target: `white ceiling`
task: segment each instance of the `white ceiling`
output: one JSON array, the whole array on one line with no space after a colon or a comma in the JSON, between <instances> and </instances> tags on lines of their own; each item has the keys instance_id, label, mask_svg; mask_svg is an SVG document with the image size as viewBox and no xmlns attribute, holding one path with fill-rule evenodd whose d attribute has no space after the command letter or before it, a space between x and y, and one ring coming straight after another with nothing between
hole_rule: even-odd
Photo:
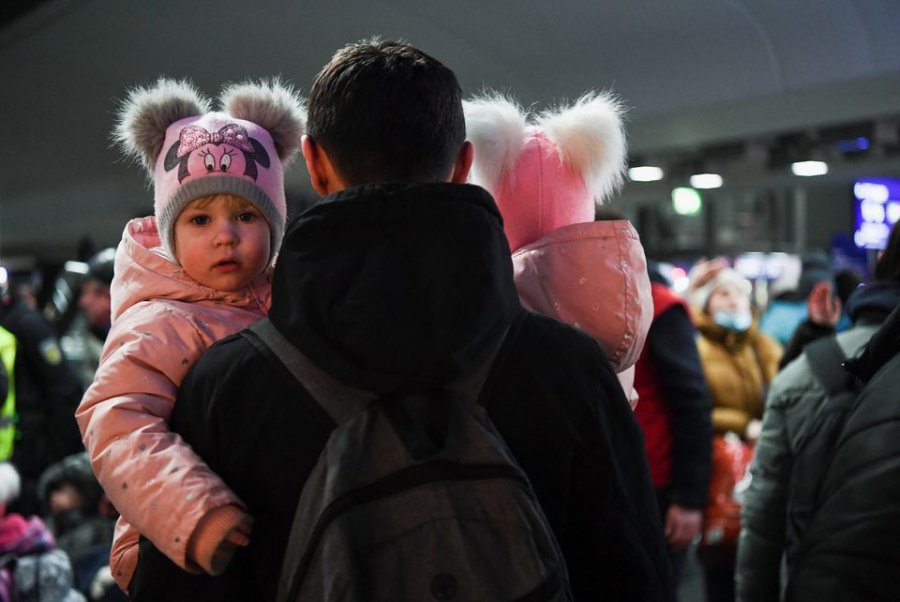
<instances>
[{"instance_id":1,"label":"white ceiling","mask_svg":"<svg viewBox=\"0 0 900 602\"><path fill-rule=\"evenodd\" d=\"M80 238L89 235L100 245L115 244L125 220L151 206L140 168L123 163L107 141L117 103L127 86L151 81L160 75L192 78L211 96L227 81L280 74L305 91L320 66L343 44L373 35L407 39L455 69L467 95L486 87L510 92L522 102L541 106L576 97L590 88L613 88L631 108L628 130L632 150L645 154L872 118L900 116L900 0L691 0L685 3L656 0L454 0L173 1L52 0L0 30L0 154L0 258L28 254L46 258L72 255ZM289 175L289 189L308 191L301 163Z\"/></svg>"}]
</instances>

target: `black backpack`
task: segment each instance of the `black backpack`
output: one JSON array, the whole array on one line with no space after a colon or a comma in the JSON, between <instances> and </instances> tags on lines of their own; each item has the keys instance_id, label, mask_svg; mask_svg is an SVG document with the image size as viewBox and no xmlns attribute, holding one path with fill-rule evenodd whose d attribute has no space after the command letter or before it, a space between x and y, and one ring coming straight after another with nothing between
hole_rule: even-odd
<instances>
[{"instance_id":1,"label":"black backpack","mask_svg":"<svg viewBox=\"0 0 900 602\"><path fill-rule=\"evenodd\" d=\"M846 357L833 335L809 344L804 350L813 376L825 390L826 397L814 414L806 421L797 441L788 493L786 535L786 548L787 560L789 567L796 556L799 543L820 503L820 491L823 479L830 465L834 449L849 412L859 395L860 387L856 379L842 367Z\"/></svg>"},{"instance_id":2,"label":"black backpack","mask_svg":"<svg viewBox=\"0 0 900 602\"><path fill-rule=\"evenodd\" d=\"M277 599L281 602L474 600L509 601L564 601L572 599L565 563L556 540L528 480L477 400L502 339L486 355L477 372L444 389L384 397L347 387L315 366L281 335L266 319L250 328L261 343L270 348L337 424L303 489L287 545Z\"/></svg>"}]
</instances>

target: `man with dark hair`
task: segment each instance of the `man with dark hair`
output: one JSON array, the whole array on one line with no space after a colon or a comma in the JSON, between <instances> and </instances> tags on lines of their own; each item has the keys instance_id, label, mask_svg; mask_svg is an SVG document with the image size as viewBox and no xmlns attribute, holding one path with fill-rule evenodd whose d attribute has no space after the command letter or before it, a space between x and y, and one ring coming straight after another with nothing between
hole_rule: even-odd
<instances>
[{"instance_id":1,"label":"man with dark hair","mask_svg":"<svg viewBox=\"0 0 900 602\"><path fill-rule=\"evenodd\" d=\"M92 256L87 263L87 272L81 284L77 304L84 317L85 328L72 328L66 336L76 338L79 346L82 350L79 357L72 362L72 366L78 374L87 390L93 381L102 353L103 347L111 326L111 297L110 288L113 278L115 254L115 248L105 248Z\"/></svg>"},{"instance_id":2,"label":"man with dark hair","mask_svg":"<svg viewBox=\"0 0 900 602\"><path fill-rule=\"evenodd\" d=\"M323 148L346 187L377 182L445 182L465 141L465 122L461 107L461 89L453 72L435 59L403 43L373 41L350 45L338 51L329 64L322 69L310 93L308 105L308 132L314 148ZM413 81L416 88L416 94L409 94Z\"/></svg>"},{"instance_id":3,"label":"man with dark hair","mask_svg":"<svg viewBox=\"0 0 900 602\"><path fill-rule=\"evenodd\" d=\"M317 76L309 97L309 133L301 145L314 188L327 197L289 224L274 275L270 324L328 379L384 397L440 389L478 369L487 350L503 340L478 399L525 472L564 554L576 600L663 600L671 587L665 546L638 425L603 352L593 340L560 322L523 310L516 294L509 250L497 208L486 190L465 184L473 151L466 140L459 85L451 70L416 48L397 42L368 41L341 49ZM248 547L239 549L223 577L186 577L145 543L133 585L137 599L274 600L281 566L301 490L336 425L275 356L245 333L220 341L204 354L183 382L171 424L246 503L255 521Z\"/></svg>"},{"instance_id":4,"label":"man with dark hair","mask_svg":"<svg viewBox=\"0 0 900 602\"><path fill-rule=\"evenodd\" d=\"M108 334L111 322L111 308L110 287L114 273L115 248L106 248L93 255L87 263L88 269L86 277L81 286L78 303L79 307L84 313L90 330L102 343Z\"/></svg>"}]
</instances>

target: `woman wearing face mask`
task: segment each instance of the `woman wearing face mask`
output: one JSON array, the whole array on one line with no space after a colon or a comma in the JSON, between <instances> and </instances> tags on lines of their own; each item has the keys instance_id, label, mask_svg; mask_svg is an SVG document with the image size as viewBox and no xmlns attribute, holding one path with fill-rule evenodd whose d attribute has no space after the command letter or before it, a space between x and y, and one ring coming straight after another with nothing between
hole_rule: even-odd
<instances>
[{"instance_id":1,"label":"woman wearing face mask","mask_svg":"<svg viewBox=\"0 0 900 602\"><path fill-rule=\"evenodd\" d=\"M689 295L699 333L697 345L704 372L713 400L712 424L715 434L735 433L751 446L760 435L766 391L777 370L782 351L780 345L773 339L757 330L757 323L750 306L750 283L737 272L720 261L715 260L692 270L692 275L702 272ZM734 598L734 578L736 554L736 539L714 542L712 522L708 513L703 547L699 550L699 559L704 566L708 602L732 602Z\"/></svg>"},{"instance_id":2,"label":"woman wearing face mask","mask_svg":"<svg viewBox=\"0 0 900 602\"><path fill-rule=\"evenodd\" d=\"M696 310L697 327L700 333L698 347L705 374L713 397L713 426L716 434L734 432L751 444L759 437L766 389L777 371L782 349L775 340L757 330L757 322L751 311L750 300L750 283L733 269L725 267L718 270L707 282L692 291L691 300Z\"/></svg>"}]
</instances>

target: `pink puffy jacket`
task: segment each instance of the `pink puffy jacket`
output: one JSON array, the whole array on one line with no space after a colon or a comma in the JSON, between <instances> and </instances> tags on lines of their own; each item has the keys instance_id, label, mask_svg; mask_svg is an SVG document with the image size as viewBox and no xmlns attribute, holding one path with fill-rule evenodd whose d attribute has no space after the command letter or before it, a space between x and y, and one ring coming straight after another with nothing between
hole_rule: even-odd
<instances>
[{"instance_id":1,"label":"pink puffy jacket","mask_svg":"<svg viewBox=\"0 0 900 602\"><path fill-rule=\"evenodd\" d=\"M635 364L643 347L652 320L653 304L645 255L636 230L627 220L579 223L558 228L536 241L513 252L514 276L519 296L525 306L537 312L560 320L584 331L598 342L618 375L626 395L634 406L638 399L633 387Z\"/></svg>"},{"instance_id":2,"label":"pink puffy jacket","mask_svg":"<svg viewBox=\"0 0 900 602\"><path fill-rule=\"evenodd\" d=\"M160 243L154 217L134 219L127 225L115 258L115 276L111 288L113 321L92 386L86 391L76 415L95 473L120 515L110 560L113 575L119 585L126 590L137 564L139 532L152 541L156 547L183 568L197 570L188 563L186 546L199 521L211 511L226 505L244 506L233 492L219 479L178 435L169 431L168 424L179 385L200 354L218 340L235 333L264 317L271 303L269 272L240 292L225 293L200 285L159 252Z\"/></svg>"}]
</instances>

